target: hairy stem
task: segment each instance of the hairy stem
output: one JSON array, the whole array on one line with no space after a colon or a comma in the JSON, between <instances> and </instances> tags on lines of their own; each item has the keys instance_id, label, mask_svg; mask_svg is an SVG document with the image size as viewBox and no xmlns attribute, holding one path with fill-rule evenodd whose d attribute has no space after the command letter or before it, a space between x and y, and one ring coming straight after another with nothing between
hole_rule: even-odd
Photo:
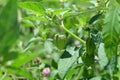
<instances>
[{"instance_id":1,"label":"hairy stem","mask_svg":"<svg viewBox=\"0 0 120 80\"><path fill-rule=\"evenodd\" d=\"M71 32L65 27L64 28L63 20L61 23L61 28L63 29L72 36L79 41L84 45L86 45L86 42Z\"/></svg>"}]
</instances>

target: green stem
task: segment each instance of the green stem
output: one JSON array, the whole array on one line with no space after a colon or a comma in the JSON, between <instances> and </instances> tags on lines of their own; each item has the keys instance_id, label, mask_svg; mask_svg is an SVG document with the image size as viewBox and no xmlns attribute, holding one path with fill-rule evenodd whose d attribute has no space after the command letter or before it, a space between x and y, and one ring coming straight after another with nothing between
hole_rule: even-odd
<instances>
[{"instance_id":1,"label":"green stem","mask_svg":"<svg viewBox=\"0 0 120 80\"><path fill-rule=\"evenodd\" d=\"M82 65L82 66L79 71L77 76L76 76L75 80L79 80L79 79L82 75L84 72L85 65Z\"/></svg>"},{"instance_id":2,"label":"green stem","mask_svg":"<svg viewBox=\"0 0 120 80\"><path fill-rule=\"evenodd\" d=\"M79 41L84 45L86 45L86 42L71 32L65 27L64 26L63 22L62 20L61 28L63 29L72 36Z\"/></svg>"},{"instance_id":3,"label":"green stem","mask_svg":"<svg viewBox=\"0 0 120 80\"><path fill-rule=\"evenodd\" d=\"M1 78L0 80L3 80L6 76L6 72Z\"/></svg>"}]
</instances>

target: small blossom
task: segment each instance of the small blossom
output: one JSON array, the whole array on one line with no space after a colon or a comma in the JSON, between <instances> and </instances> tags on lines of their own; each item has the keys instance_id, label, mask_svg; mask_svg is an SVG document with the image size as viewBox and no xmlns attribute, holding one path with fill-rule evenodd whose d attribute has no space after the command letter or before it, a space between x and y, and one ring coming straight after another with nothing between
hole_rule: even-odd
<instances>
[{"instance_id":1,"label":"small blossom","mask_svg":"<svg viewBox=\"0 0 120 80\"><path fill-rule=\"evenodd\" d=\"M46 75L50 74L50 68L44 68L42 72L42 73Z\"/></svg>"},{"instance_id":2,"label":"small blossom","mask_svg":"<svg viewBox=\"0 0 120 80\"><path fill-rule=\"evenodd\" d=\"M94 60L98 61L97 60L99 59L98 56L94 56Z\"/></svg>"},{"instance_id":3,"label":"small blossom","mask_svg":"<svg viewBox=\"0 0 120 80\"><path fill-rule=\"evenodd\" d=\"M80 45L80 42L76 40L74 43L75 47L76 46Z\"/></svg>"}]
</instances>

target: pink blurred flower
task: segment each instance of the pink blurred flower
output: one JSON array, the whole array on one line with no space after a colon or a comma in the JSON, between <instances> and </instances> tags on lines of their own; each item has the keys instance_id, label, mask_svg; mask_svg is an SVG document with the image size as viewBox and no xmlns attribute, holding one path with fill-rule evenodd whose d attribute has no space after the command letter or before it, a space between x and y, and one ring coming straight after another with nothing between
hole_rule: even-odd
<instances>
[{"instance_id":1,"label":"pink blurred flower","mask_svg":"<svg viewBox=\"0 0 120 80\"><path fill-rule=\"evenodd\" d=\"M42 73L46 75L50 74L50 68L44 68L42 72Z\"/></svg>"},{"instance_id":2,"label":"pink blurred flower","mask_svg":"<svg viewBox=\"0 0 120 80\"><path fill-rule=\"evenodd\" d=\"M95 59L96 61L99 60L98 56L95 55L94 57L94 61Z\"/></svg>"},{"instance_id":3,"label":"pink blurred flower","mask_svg":"<svg viewBox=\"0 0 120 80\"><path fill-rule=\"evenodd\" d=\"M75 47L76 46L80 45L80 42L76 40L74 43Z\"/></svg>"}]
</instances>

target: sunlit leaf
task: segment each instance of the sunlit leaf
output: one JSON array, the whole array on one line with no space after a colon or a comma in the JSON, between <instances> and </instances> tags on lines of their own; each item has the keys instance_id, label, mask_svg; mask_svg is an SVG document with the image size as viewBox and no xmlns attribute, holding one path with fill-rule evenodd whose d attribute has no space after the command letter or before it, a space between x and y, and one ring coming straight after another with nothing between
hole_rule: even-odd
<instances>
[{"instance_id":1,"label":"sunlit leaf","mask_svg":"<svg viewBox=\"0 0 120 80\"><path fill-rule=\"evenodd\" d=\"M90 18L92 19L89 20L89 24L91 24L97 20L102 14L103 13L99 13L97 14Z\"/></svg>"},{"instance_id":2,"label":"sunlit leaf","mask_svg":"<svg viewBox=\"0 0 120 80\"><path fill-rule=\"evenodd\" d=\"M5 5L0 13L0 38L1 36L0 43L0 54L7 53L7 52L11 47L12 46L13 46L16 41L18 37L18 29L19 29L17 21L17 4L16 0L7 0L7 1L6 5ZM14 16L11 15L15 14L14 15Z\"/></svg>"},{"instance_id":3,"label":"sunlit leaf","mask_svg":"<svg viewBox=\"0 0 120 80\"><path fill-rule=\"evenodd\" d=\"M106 53L109 59L112 55L113 54L117 53L116 52L116 49L119 43L120 37L120 14L119 16L120 12L120 6L116 5L117 6L110 6L108 11L107 12L104 22L106 24L104 25L102 33L103 33L103 38L104 40Z\"/></svg>"},{"instance_id":4,"label":"sunlit leaf","mask_svg":"<svg viewBox=\"0 0 120 80\"><path fill-rule=\"evenodd\" d=\"M45 13L45 9L43 7L40 2L31 2L27 1L29 2L19 2L19 6L27 10L31 11L36 14L43 15Z\"/></svg>"},{"instance_id":5,"label":"sunlit leaf","mask_svg":"<svg viewBox=\"0 0 120 80\"><path fill-rule=\"evenodd\" d=\"M20 67L29 61L40 55L42 52L38 53L21 53L17 56L19 57L13 61L11 65L12 67L16 67L19 68Z\"/></svg>"},{"instance_id":6,"label":"sunlit leaf","mask_svg":"<svg viewBox=\"0 0 120 80\"><path fill-rule=\"evenodd\" d=\"M77 73L78 69L72 69L70 70L69 71L66 76L65 79L67 80L71 80L73 73L74 75L76 71Z\"/></svg>"},{"instance_id":7,"label":"sunlit leaf","mask_svg":"<svg viewBox=\"0 0 120 80\"><path fill-rule=\"evenodd\" d=\"M68 71L75 62L77 59L79 55L78 51L75 51L74 48L71 48L69 52L69 49L62 54L61 58L58 63L58 72L61 78L63 79Z\"/></svg>"},{"instance_id":8,"label":"sunlit leaf","mask_svg":"<svg viewBox=\"0 0 120 80\"><path fill-rule=\"evenodd\" d=\"M33 78L31 74L29 73L31 72L29 72L25 69L20 68L22 69L13 67L7 67L7 72L8 70L10 74L16 74L16 75L24 77L30 80L34 79Z\"/></svg>"},{"instance_id":9,"label":"sunlit leaf","mask_svg":"<svg viewBox=\"0 0 120 80\"><path fill-rule=\"evenodd\" d=\"M101 69L105 69L103 68L107 65L108 61L108 58L107 60L106 54L104 49L104 45L105 44L101 43L98 49L98 52L99 62Z\"/></svg>"}]
</instances>

